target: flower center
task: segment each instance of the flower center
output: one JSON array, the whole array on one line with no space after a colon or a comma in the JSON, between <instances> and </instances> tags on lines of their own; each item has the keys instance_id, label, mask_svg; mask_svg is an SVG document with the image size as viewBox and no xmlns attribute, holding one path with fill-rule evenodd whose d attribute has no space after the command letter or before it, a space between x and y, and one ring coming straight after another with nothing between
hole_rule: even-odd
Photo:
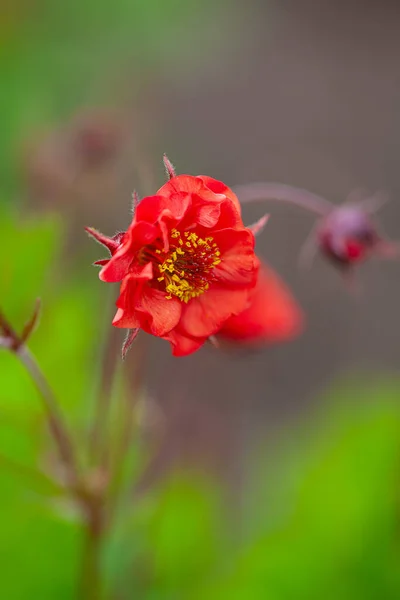
<instances>
[{"instance_id":1,"label":"flower center","mask_svg":"<svg viewBox=\"0 0 400 600\"><path fill-rule=\"evenodd\" d=\"M159 249L154 250L159 261L158 268L161 275L156 279L161 283L165 283L166 298L171 300L174 296L186 303L193 298L201 295L207 290L213 277L211 273L214 267L221 262L220 251L212 237L201 238L195 232L181 232L173 228L170 235L170 247L167 253Z\"/></svg>"}]
</instances>

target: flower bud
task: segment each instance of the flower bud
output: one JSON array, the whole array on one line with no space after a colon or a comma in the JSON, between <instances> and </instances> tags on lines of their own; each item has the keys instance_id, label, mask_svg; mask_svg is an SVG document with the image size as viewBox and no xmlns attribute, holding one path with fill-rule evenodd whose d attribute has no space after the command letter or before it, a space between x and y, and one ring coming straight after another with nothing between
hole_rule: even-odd
<instances>
[{"instance_id":1,"label":"flower bud","mask_svg":"<svg viewBox=\"0 0 400 600\"><path fill-rule=\"evenodd\" d=\"M347 204L336 207L320 220L316 231L318 247L326 257L339 266L344 267L359 263L374 255L387 258L397 256L399 247L396 243L385 240L381 237L376 224L370 213L364 206L362 202L358 204Z\"/></svg>"}]
</instances>

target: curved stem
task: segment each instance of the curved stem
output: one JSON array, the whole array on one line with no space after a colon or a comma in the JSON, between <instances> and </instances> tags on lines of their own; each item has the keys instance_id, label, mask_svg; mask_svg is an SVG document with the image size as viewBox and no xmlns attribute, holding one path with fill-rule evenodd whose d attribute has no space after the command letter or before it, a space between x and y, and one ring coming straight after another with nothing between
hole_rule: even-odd
<instances>
[{"instance_id":1,"label":"curved stem","mask_svg":"<svg viewBox=\"0 0 400 600\"><path fill-rule=\"evenodd\" d=\"M60 487L56 482L41 471L36 470L24 464L18 462L7 456L6 454L0 453L0 466L10 470L10 471L30 480L32 484L36 484L37 488L46 488L54 493L60 494L60 493L64 492L64 488Z\"/></svg>"},{"instance_id":2,"label":"curved stem","mask_svg":"<svg viewBox=\"0 0 400 600\"><path fill-rule=\"evenodd\" d=\"M87 522L84 534L85 535L83 553L82 568L80 582L81 589L80 597L84 600L98 600L102 597L101 572L101 552L103 532L103 528L101 504L96 502L92 503L89 501L87 505Z\"/></svg>"},{"instance_id":3,"label":"curved stem","mask_svg":"<svg viewBox=\"0 0 400 600\"><path fill-rule=\"evenodd\" d=\"M83 559L81 579L82 599L89 600L99 600L101 596L101 581L100 558L103 529L103 507L102 498L85 487L84 482L81 482L70 437L65 425L54 394L34 357L26 346L21 346L16 353L30 375L43 401L52 435L57 446L60 458L68 473L71 490L84 512L86 521L84 530L85 542L83 552Z\"/></svg>"},{"instance_id":4,"label":"curved stem","mask_svg":"<svg viewBox=\"0 0 400 600\"><path fill-rule=\"evenodd\" d=\"M71 438L53 391L40 368L35 358L24 343L31 332L37 320L38 311L36 310L31 320L25 328L22 337L17 334L0 311L0 346L10 351L17 356L30 376L42 400L48 422L49 428L57 448L60 460L66 470L68 478L67 484L69 490L82 510L85 517L85 545L83 559L83 567L81 580L82 596L85 600L99 600L101 596L101 581L100 558L102 538L104 531L104 489L97 486L90 485L90 480L80 474ZM22 469L18 464L18 470Z\"/></svg>"},{"instance_id":5,"label":"curved stem","mask_svg":"<svg viewBox=\"0 0 400 600\"><path fill-rule=\"evenodd\" d=\"M324 198L307 190L273 182L258 182L235 186L234 185L233 190L242 204L257 201L275 201L291 203L319 215L325 215L335 206Z\"/></svg>"},{"instance_id":6,"label":"curved stem","mask_svg":"<svg viewBox=\"0 0 400 600\"><path fill-rule=\"evenodd\" d=\"M16 354L31 377L42 399L48 420L50 429L56 443L61 461L67 469L71 485L75 488L78 482L78 473L75 456L70 437L65 425L54 394L45 377L35 359L26 346L22 345L16 352Z\"/></svg>"}]
</instances>

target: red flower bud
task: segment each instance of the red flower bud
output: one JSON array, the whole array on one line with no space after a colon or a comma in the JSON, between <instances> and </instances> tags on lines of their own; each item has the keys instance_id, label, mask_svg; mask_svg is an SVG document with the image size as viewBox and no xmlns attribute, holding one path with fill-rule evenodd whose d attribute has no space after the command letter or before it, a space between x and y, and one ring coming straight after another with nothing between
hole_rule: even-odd
<instances>
[{"instance_id":1,"label":"red flower bud","mask_svg":"<svg viewBox=\"0 0 400 600\"><path fill-rule=\"evenodd\" d=\"M372 256L393 257L398 254L398 245L382 238L374 219L363 203L353 204L348 203L334 208L318 222L316 230L317 245L326 257L339 266L346 267L362 262Z\"/></svg>"}]
</instances>

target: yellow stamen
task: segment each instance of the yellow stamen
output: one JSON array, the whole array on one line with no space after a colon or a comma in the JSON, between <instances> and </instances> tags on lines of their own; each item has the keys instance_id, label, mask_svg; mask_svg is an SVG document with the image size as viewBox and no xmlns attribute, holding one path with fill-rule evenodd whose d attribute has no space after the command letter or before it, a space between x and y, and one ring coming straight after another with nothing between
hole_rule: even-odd
<instances>
[{"instance_id":1,"label":"yellow stamen","mask_svg":"<svg viewBox=\"0 0 400 600\"><path fill-rule=\"evenodd\" d=\"M212 237L201 238L194 232L183 232L183 236L178 230L173 229L170 235L171 240L169 253L164 253L163 263L158 264L159 271L163 274L157 281L165 281L166 300L175 297L186 303L193 298L200 296L209 289L212 269L221 262L219 248ZM160 249L156 251L157 255L161 253Z\"/></svg>"}]
</instances>

